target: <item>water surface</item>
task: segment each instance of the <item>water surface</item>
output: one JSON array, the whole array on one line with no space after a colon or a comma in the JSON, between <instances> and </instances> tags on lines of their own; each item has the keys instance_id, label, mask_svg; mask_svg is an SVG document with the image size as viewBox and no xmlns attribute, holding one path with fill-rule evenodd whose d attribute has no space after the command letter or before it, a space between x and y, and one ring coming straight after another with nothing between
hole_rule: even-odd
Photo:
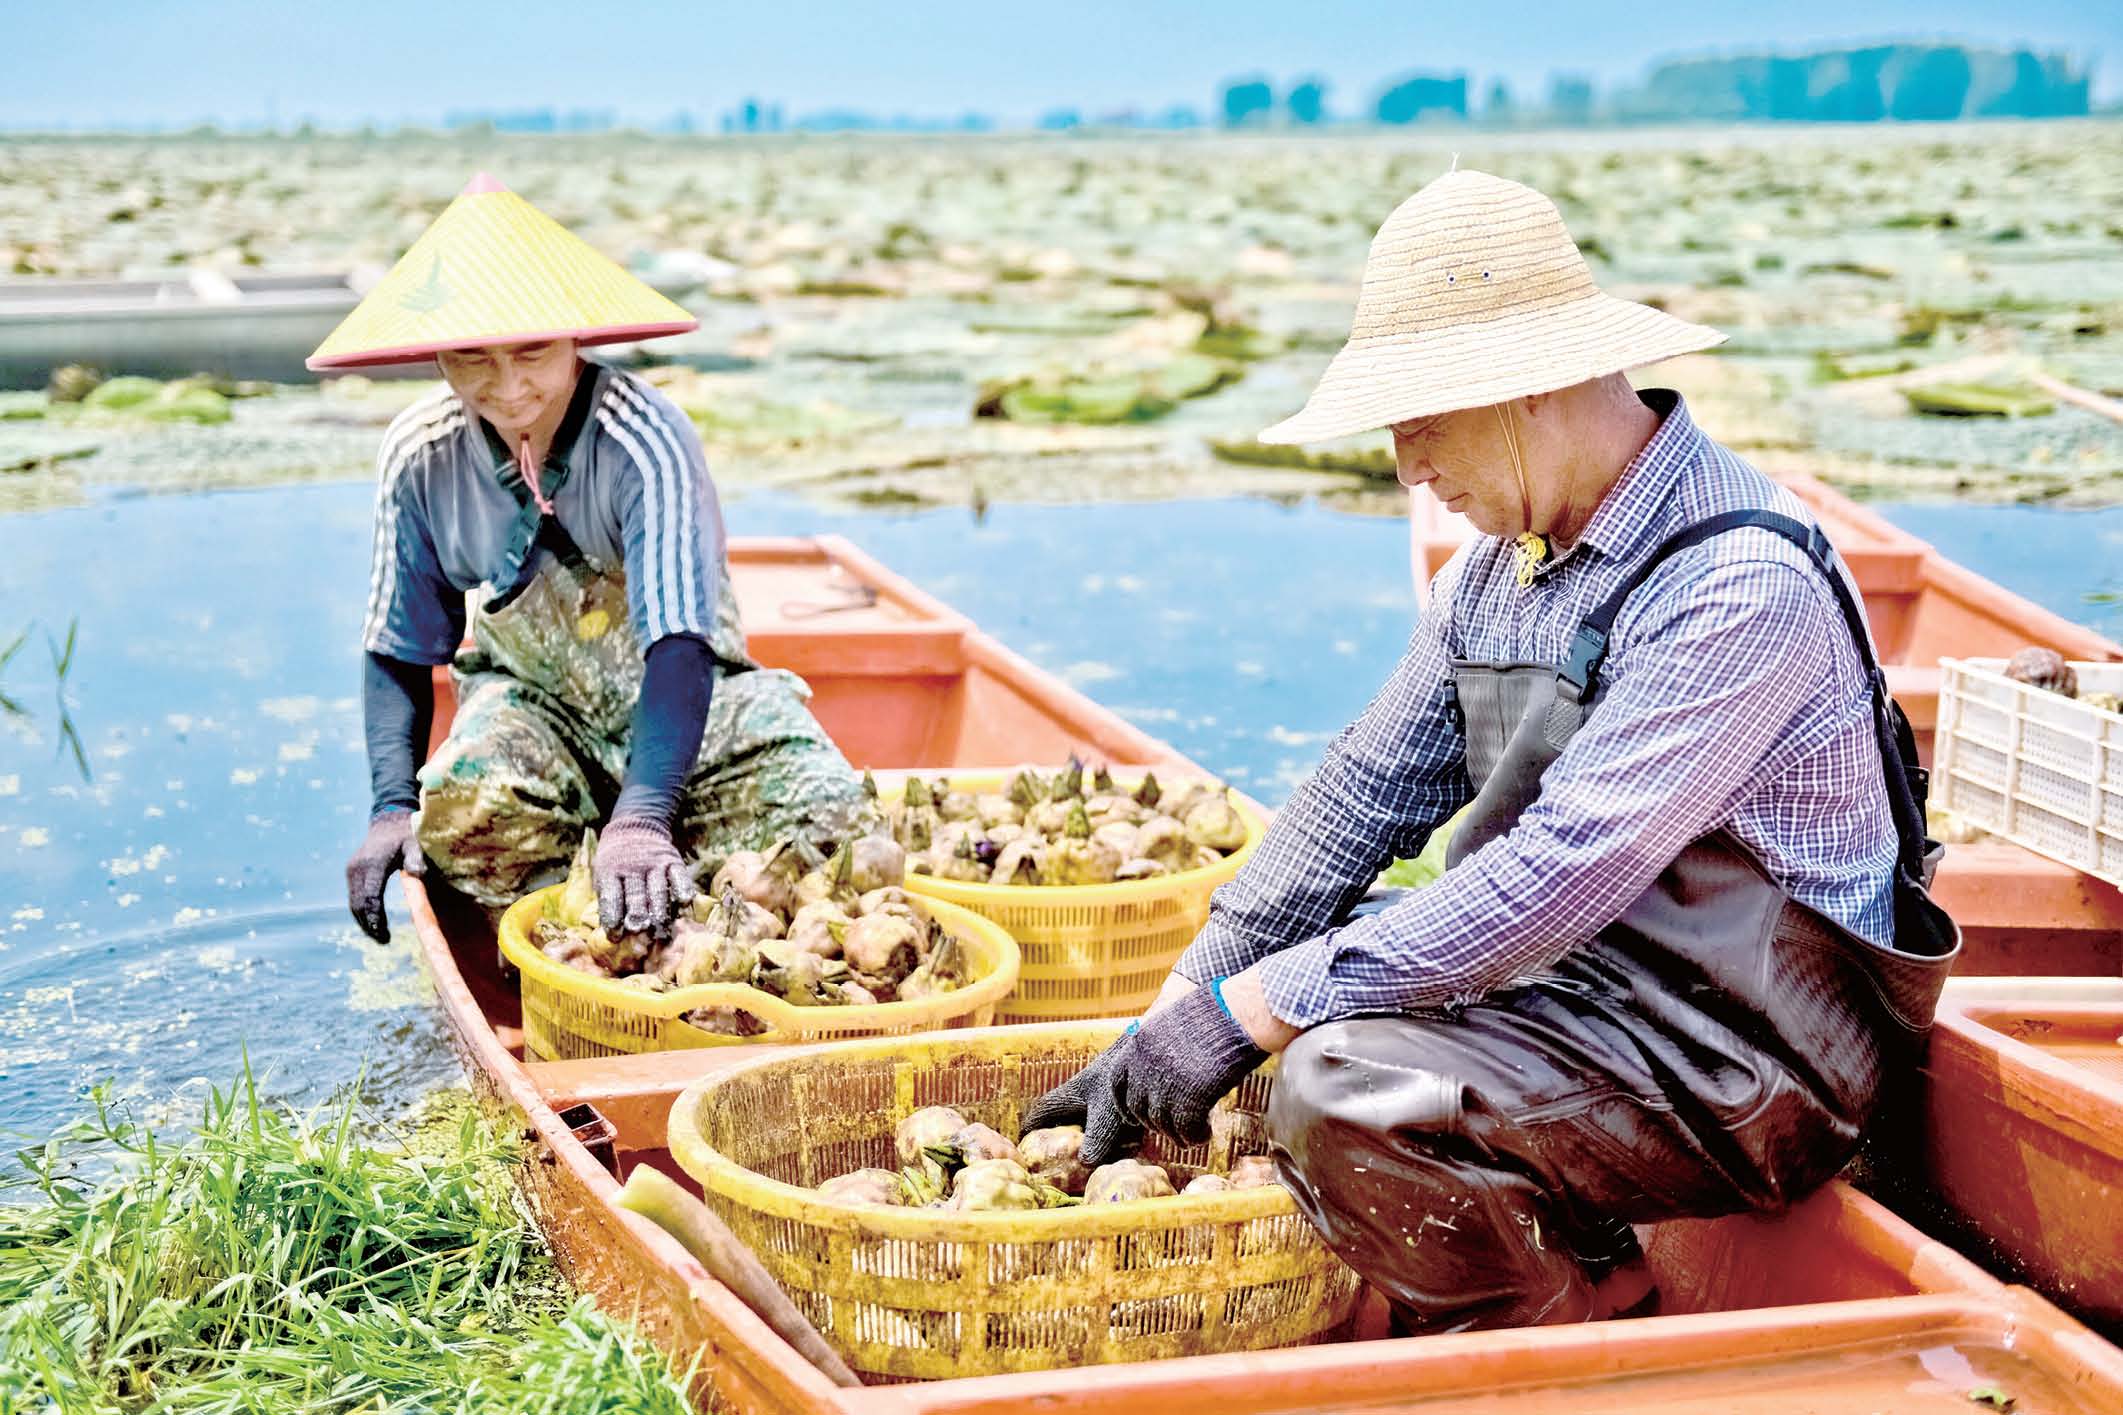
<instances>
[{"instance_id":1,"label":"water surface","mask_svg":"<svg viewBox=\"0 0 2123 1415\"><path fill-rule=\"evenodd\" d=\"M390 951L367 945L344 917L341 868L365 821L367 783L355 689L368 550L369 488L335 484L175 497L111 497L89 506L0 519L0 646L34 626L0 683L20 712L0 712L0 1130L46 1130L85 1083L109 1076L142 1101L164 1107L232 1074L245 1048L283 1096L314 1099L367 1065L385 1085L414 1090L451 1070L402 936ZM1030 657L1259 796L1278 802L1388 671L1406 636L1413 605L1403 524L1250 500L1059 508L997 506L979 523L963 508L900 514L829 513L790 498L750 494L728 506L733 534L845 533ZM77 622L77 649L62 689L45 632L61 641Z\"/></svg>"},{"instance_id":2,"label":"water surface","mask_svg":"<svg viewBox=\"0 0 2123 1415\"><path fill-rule=\"evenodd\" d=\"M364 1068L385 1091L411 1094L455 1072L403 935L387 950L365 943L344 916L342 865L365 820L367 785L355 695L358 630L367 583L368 487L326 484L188 496L106 496L87 506L0 518L0 650L27 626L31 637L1 674L0 829L0 1131L46 1132L86 1084L104 1077L159 1113L232 1076L246 1052L280 1096L317 1100ZM733 535L846 534L1033 660L1267 802L1279 803L1392 668L1414 613L1404 521L1253 500L1049 507L998 504L980 521L960 507L905 513L831 512L783 495L751 493L727 505ZM2086 597L2112 587L2123 513L1887 505L1888 516L2009 587L2069 617L2114 631L2114 608ZM53 664L69 623L78 623L77 647L62 687Z\"/></svg>"}]
</instances>

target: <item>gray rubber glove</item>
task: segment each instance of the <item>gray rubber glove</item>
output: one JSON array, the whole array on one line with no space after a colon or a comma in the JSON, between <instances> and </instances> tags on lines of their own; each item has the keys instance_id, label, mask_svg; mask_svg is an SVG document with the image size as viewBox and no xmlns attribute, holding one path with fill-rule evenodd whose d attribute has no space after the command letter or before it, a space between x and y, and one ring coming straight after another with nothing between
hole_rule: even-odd
<instances>
[{"instance_id":1,"label":"gray rubber glove","mask_svg":"<svg viewBox=\"0 0 2123 1415\"><path fill-rule=\"evenodd\" d=\"M1126 1033L1074 1076L1037 1099L1023 1116L1022 1133L1055 1126L1076 1125L1085 1129L1081 1155L1086 1166L1094 1167L1135 1151L1143 1137L1141 1127L1131 1122L1116 1103L1118 1083L1127 1068L1139 1024L1131 1024Z\"/></svg>"},{"instance_id":2,"label":"gray rubber glove","mask_svg":"<svg viewBox=\"0 0 2123 1415\"><path fill-rule=\"evenodd\" d=\"M648 932L661 936L668 933L676 912L692 902L697 892L691 870L674 845L667 825L646 816L616 815L599 836L595 856L594 875L601 923L607 935Z\"/></svg>"},{"instance_id":3,"label":"gray rubber glove","mask_svg":"<svg viewBox=\"0 0 2123 1415\"><path fill-rule=\"evenodd\" d=\"M1268 1058L1222 1003L1219 978L1142 1021L1118 1088L1117 1104L1130 1121L1186 1144L1204 1144L1212 1137L1208 1114L1219 1101Z\"/></svg>"},{"instance_id":4,"label":"gray rubber glove","mask_svg":"<svg viewBox=\"0 0 2123 1415\"><path fill-rule=\"evenodd\" d=\"M425 859L412 832L411 810L392 807L374 816L362 841L346 867L349 910L359 926L372 939L381 944L389 941L389 924L383 900L391 876L400 870L417 878L425 875Z\"/></svg>"},{"instance_id":5,"label":"gray rubber glove","mask_svg":"<svg viewBox=\"0 0 2123 1415\"><path fill-rule=\"evenodd\" d=\"M1200 1144L1210 1139L1209 1115L1212 1107L1267 1058L1220 1002L1214 983L1201 987L1142 1020L1077 1075L1037 1100L1026 1115L1026 1130L1076 1123L1084 1126L1083 1162L1091 1168L1134 1153L1146 1130L1155 1130L1185 1144Z\"/></svg>"}]
</instances>

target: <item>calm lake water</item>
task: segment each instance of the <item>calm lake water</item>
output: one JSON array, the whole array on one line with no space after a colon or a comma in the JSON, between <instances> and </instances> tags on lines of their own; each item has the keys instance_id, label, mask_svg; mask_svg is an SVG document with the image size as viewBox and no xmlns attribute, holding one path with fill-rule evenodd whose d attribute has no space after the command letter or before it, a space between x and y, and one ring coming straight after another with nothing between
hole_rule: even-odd
<instances>
[{"instance_id":1,"label":"calm lake water","mask_svg":"<svg viewBox=\"0 0 2123 1415\"><path fill-rule=\"evenodd\" d=\"M0 651L26 626L31 635L0 676L0 1132L41 1134L71 1112L84 1085L107 1078L152 1116L185 1114L208 1082L227 1082L247 1056L277 1096L316 1101L363 1071L386 1094L409 1096L455 1073L403 933L389 949L367 945L344 915L341 868L367 810L354 670L368 549L369 488L334 484L183 497L113 497L88 507L0 519ZM1405 523L1248 500L1054 508L998 505L977 525L962 508L903 514L832 513L793 499L753 493L726 506L732 534L844 533L1017 649L1264 800L1279 803L1390 670L1413 615ZM2116 589L2123 513L1890 505L1885 513L1954 557L2066 616L2117 633L2116 607L2087 597ZM77 646L62 686L54 665L73 622Z\"/></svg>"}]
</instances>

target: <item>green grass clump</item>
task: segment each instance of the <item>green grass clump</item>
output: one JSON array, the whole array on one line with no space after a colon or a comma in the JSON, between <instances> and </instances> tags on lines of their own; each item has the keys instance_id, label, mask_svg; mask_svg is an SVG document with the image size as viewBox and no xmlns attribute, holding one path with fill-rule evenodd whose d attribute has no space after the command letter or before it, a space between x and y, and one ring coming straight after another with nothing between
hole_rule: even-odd
<instances>
[{"instance_id":1,"label":"green grass clump","mask_svg":"<svg viewBox=\"0 0 2123 1415\"><path fill-rule=\"evenodd\" d=\"M248 1076L240 1087L211 1095L194 1136L167 1146L97 1092L89 1117L21 1156L33 1202L0 1205L0 1411L53 1409L92 1415L144 1412L458 1412L462 1415L595 1412L684 1415L692 1409L683 1384L651 1349L581 1299L570 1303L541 1250L508 1176L516 1145L470 1107L398 1150L371 1149L351 1101L306 1117L262 1105ZM85 1151L116 1160L104 1178L85 1179L78 1158Z\"/></svg>"},{"instance_id":2,"label":"green grass clump","mask_svg":"<svg viewBox=\"0 0 2123 1415\"><path fill-rule=\"evenodd\" d=\"M872 282L850 279L826 279L802 280L793 292L798 295L868 298L889 297L897 292Z\"/></svg>"}]
</instances>

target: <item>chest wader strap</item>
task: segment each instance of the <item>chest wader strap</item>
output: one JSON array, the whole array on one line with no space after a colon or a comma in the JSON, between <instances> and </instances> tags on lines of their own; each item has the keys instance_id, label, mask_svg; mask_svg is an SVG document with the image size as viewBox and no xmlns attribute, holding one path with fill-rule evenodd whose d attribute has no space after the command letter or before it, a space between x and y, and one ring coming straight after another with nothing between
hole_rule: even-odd
<instances>
[{"instance_id":1,"label":"chest wader strap","mask_svg":"<svg viewBox=\"0 0 2123 1415\"><path fill-rule=\"evenodd\" d=\"M593 574L585 555L556 517L543 514L519 479L508 489L519 498L519 510L508 537L501 560L489 582L501 589L487 604L492 611L504 608L523 593L537 573L537 551L542 548L552 553L561 564L585 581Z\"/></svg>"},{"instance_id":2,"label":"chest wader strap","mask_svg":"<svg viewBox=\"0 0 2123 1415\"><path fill-rule=\"evenodd\" d=\"M1729 531L1748 528L1767 530L1802 550L1831 587L1867 674L1887 793L1898 836L1900 867L1910 880L1927 880L1932 849L1924 816L1929 773L1918 764L1913 733L1905 715L1889 694L1861 609L1837 567L1834 550L1820 527L1768 510L1738 510L1712 516L1673 535L1583 621L1557 675L1556 696L1582 709L1595 696L1612 626L1628 597L1668 558Z\"/></svg>"},{"instance_id":3,"label":"chest wader strap","mask_svg":"<svg viewBox=\"0 0 2123 1415\"><path fill-rule=\"evenodd\" d=\"M499 592L488 607L498 609L515 599L526 588L536 568L536 550L541 547L553 553L561 563L586 581L591 574L586 557L555 515L545 514L506 443L483 418L479 423L493 461L493 476L519 506L500 560L488 582ZM578 368L576 383L540 473L544 502L550 505L571 476L572 451L583 434L605 375L601 368L586 363Z\"/></svg>"}]
</instances>

